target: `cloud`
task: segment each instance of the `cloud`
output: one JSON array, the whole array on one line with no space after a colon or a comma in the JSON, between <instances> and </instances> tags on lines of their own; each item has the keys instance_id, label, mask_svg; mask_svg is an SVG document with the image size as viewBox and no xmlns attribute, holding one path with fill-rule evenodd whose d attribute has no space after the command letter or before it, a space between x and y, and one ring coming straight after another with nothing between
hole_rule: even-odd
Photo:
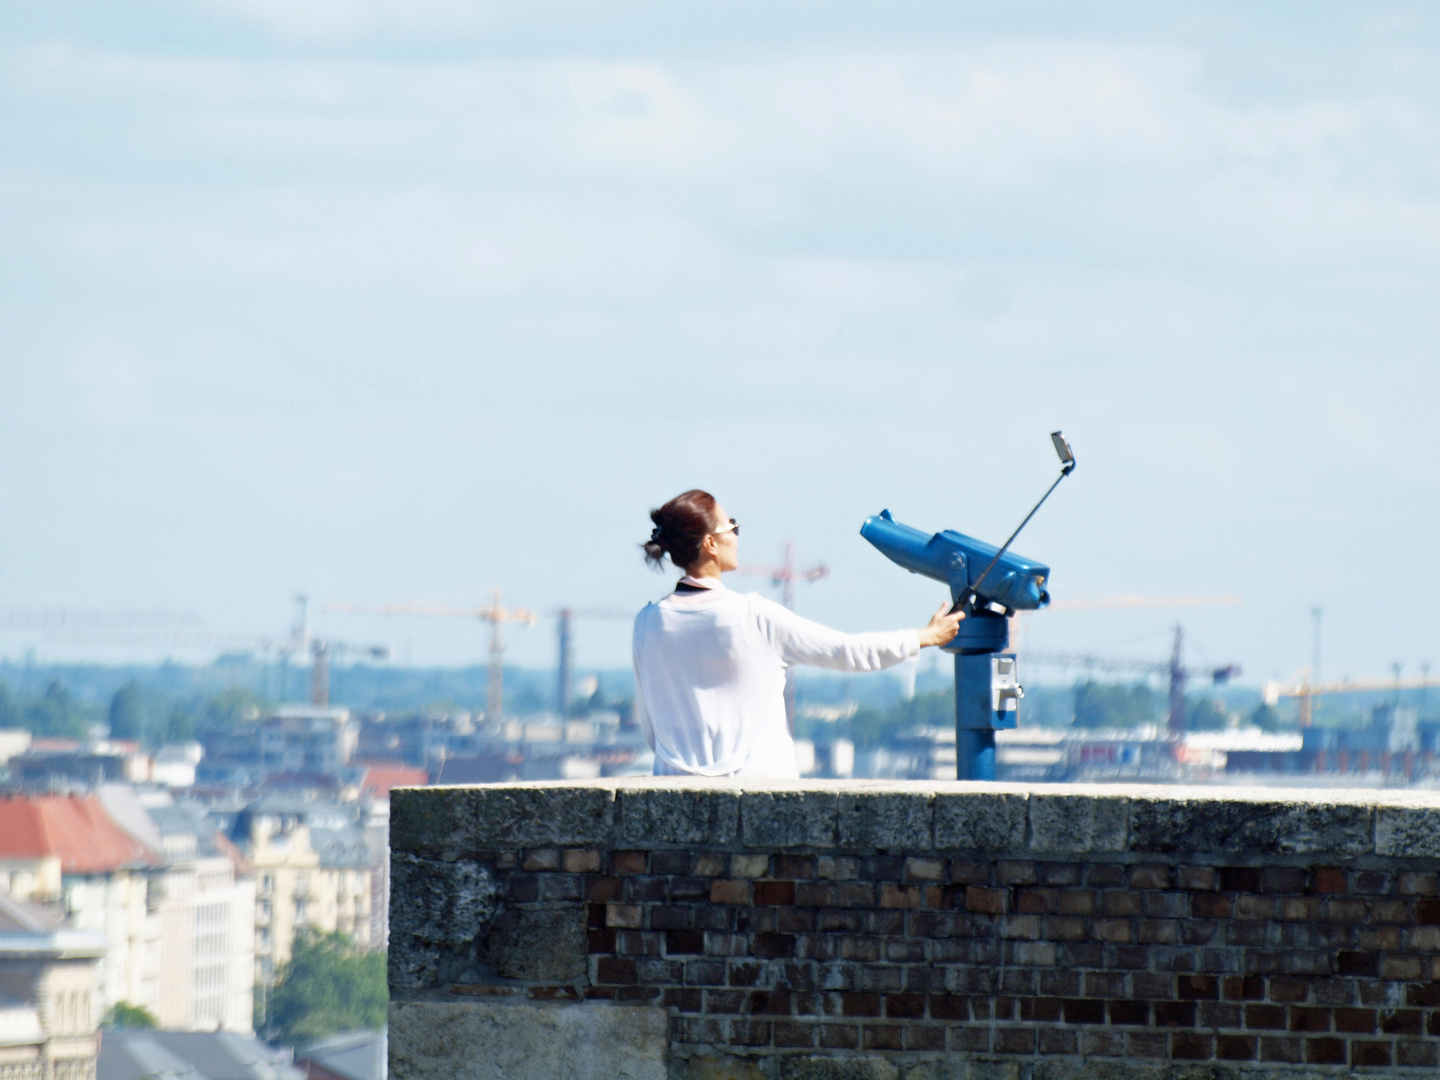
<instances>
[{"instance_id":1,"label":"cloud","mask_svg":"<svg viewBox=\"0 0 1440 1080\"><path fill-rule=\"evenodd\" d=\"M439 37L451 34L473 35L492 23L497 5L479 0L305 0L296 3L285 0L206 0L209 7L221 13L235 16L287 41L302 42L352 41L384 35Z\"/></svg>"}]
</instances>

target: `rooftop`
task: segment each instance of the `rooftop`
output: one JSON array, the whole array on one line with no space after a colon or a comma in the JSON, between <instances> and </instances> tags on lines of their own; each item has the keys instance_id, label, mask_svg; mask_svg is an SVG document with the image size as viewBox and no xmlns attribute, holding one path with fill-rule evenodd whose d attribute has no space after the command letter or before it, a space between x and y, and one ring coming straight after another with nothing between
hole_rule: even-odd
<instances>
[{"instance_id":1,"label":"rooftop","mask_svg":"<svg viewBox=\"0 0 1440 1080\"><path fill-rule=\"evenodd\" d=\"M159 865L162 861L161 855L123 830L94 796L47 796L0 797L0 858L60 858L62 872L69 874L103 873L126 867Z\"/></svg>"}]
</instances>

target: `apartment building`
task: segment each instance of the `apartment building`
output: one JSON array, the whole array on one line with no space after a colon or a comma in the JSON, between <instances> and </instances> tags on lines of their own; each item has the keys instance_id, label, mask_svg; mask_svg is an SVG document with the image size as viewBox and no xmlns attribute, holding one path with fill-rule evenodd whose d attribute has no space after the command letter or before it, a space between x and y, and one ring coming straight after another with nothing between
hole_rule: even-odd
<instances>
[{"instance_id":1,"label":"apartment building","mask_svg":"<svg viewBox=\"0 0 1440 1080\"><path fill-rule=\"evenodd\" d=\"M105 950L105 938L100 932L76 930L54 912L0 893L0 1080L95 1080L98 1039L97 965Z\"/></svg>"},{"instance_id":2,"label":"apartment building","mask_svg":"<svg viewBox=\"0 0 1440 1080\"><path fill-rule=\"evenodd\" d=\"M149 807L167 862L154 884L158 892L156 905L161 923L158 1006L157 1019L164 1030L251 1032L253 1015L255 878L239 851L223 837L216 837L207 825L202 807L169 801Z\"/></svg>"},{"instance_id":3,"label":"apartment building","mask_svg":"<svg viewBox=\"0 0 1440 1080\"><path fill-rule=\"evenodd\" d=\"M0 797L0 889L14 899L56 906L67 914L73 929L100 934L105 944L99 960L95 990L97 1015L123 1001L155 1011L158 1007L161 922L151 900L150 880L164 864L162 854L121 829L96 796L40 795Z\"/></svg>"},{"instance_id":4,"label":"apartment building","mask_svg":"<svg viewBox=\"0 0 1440 1080\"><path fill-rule=\"evenodd\" d=\"M289 959L296 934L303 930L344 932L361 948L381 945L372 938L372 884L376 871L355 804L340 804L305 793L267 795L252 803L236 817L231 836L252 868L255 880L255 979L266 984L272 983L277 969Z\"/></svg>"}]
</instances>

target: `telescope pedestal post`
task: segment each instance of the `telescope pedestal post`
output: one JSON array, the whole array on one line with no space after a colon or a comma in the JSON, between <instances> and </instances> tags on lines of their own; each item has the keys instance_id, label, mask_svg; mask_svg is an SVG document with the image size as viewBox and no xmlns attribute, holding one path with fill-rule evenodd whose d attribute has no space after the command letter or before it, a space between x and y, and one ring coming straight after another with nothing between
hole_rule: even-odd
<instances>
[{"instance_id":1,"label":"telescope pedestal post","mask_svg":"<svg viewBox=\"0 0 1440 1080\"><path fill-rule=\"evenodd\" d=\"M1017 713L1013 710L997 712L994 694L995 680L994 657L1009 647L1008 620L992 611L972 611L960 625L960 635L945 649L955 654L957 780L994 781L996 767L995 734L997 728L1015 726Z\"/></svg>"}]
</instances>

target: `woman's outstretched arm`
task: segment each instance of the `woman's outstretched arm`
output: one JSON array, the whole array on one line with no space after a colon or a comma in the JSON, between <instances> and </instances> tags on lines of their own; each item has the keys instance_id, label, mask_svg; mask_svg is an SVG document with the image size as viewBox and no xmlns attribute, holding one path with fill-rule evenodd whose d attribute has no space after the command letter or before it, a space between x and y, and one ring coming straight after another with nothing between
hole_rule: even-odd
<instances>
[{"instance_id":1,"label":"woman's outstretched arm","mask_svg":"<svg viewBox=\"0 0 1440 1080\"><path fill-rule=\"evenodd\" d=\"M768 618L785 660L789 664L801 664L843 671L858 672L884 670L916 655L923 646L945 644L955 637L961 615L948 615L949 604L943 604L925 627L919 629L851 634L840 632L799 616L780 605L762 600L764 617Z\"/></svg>"}]
</instances>

